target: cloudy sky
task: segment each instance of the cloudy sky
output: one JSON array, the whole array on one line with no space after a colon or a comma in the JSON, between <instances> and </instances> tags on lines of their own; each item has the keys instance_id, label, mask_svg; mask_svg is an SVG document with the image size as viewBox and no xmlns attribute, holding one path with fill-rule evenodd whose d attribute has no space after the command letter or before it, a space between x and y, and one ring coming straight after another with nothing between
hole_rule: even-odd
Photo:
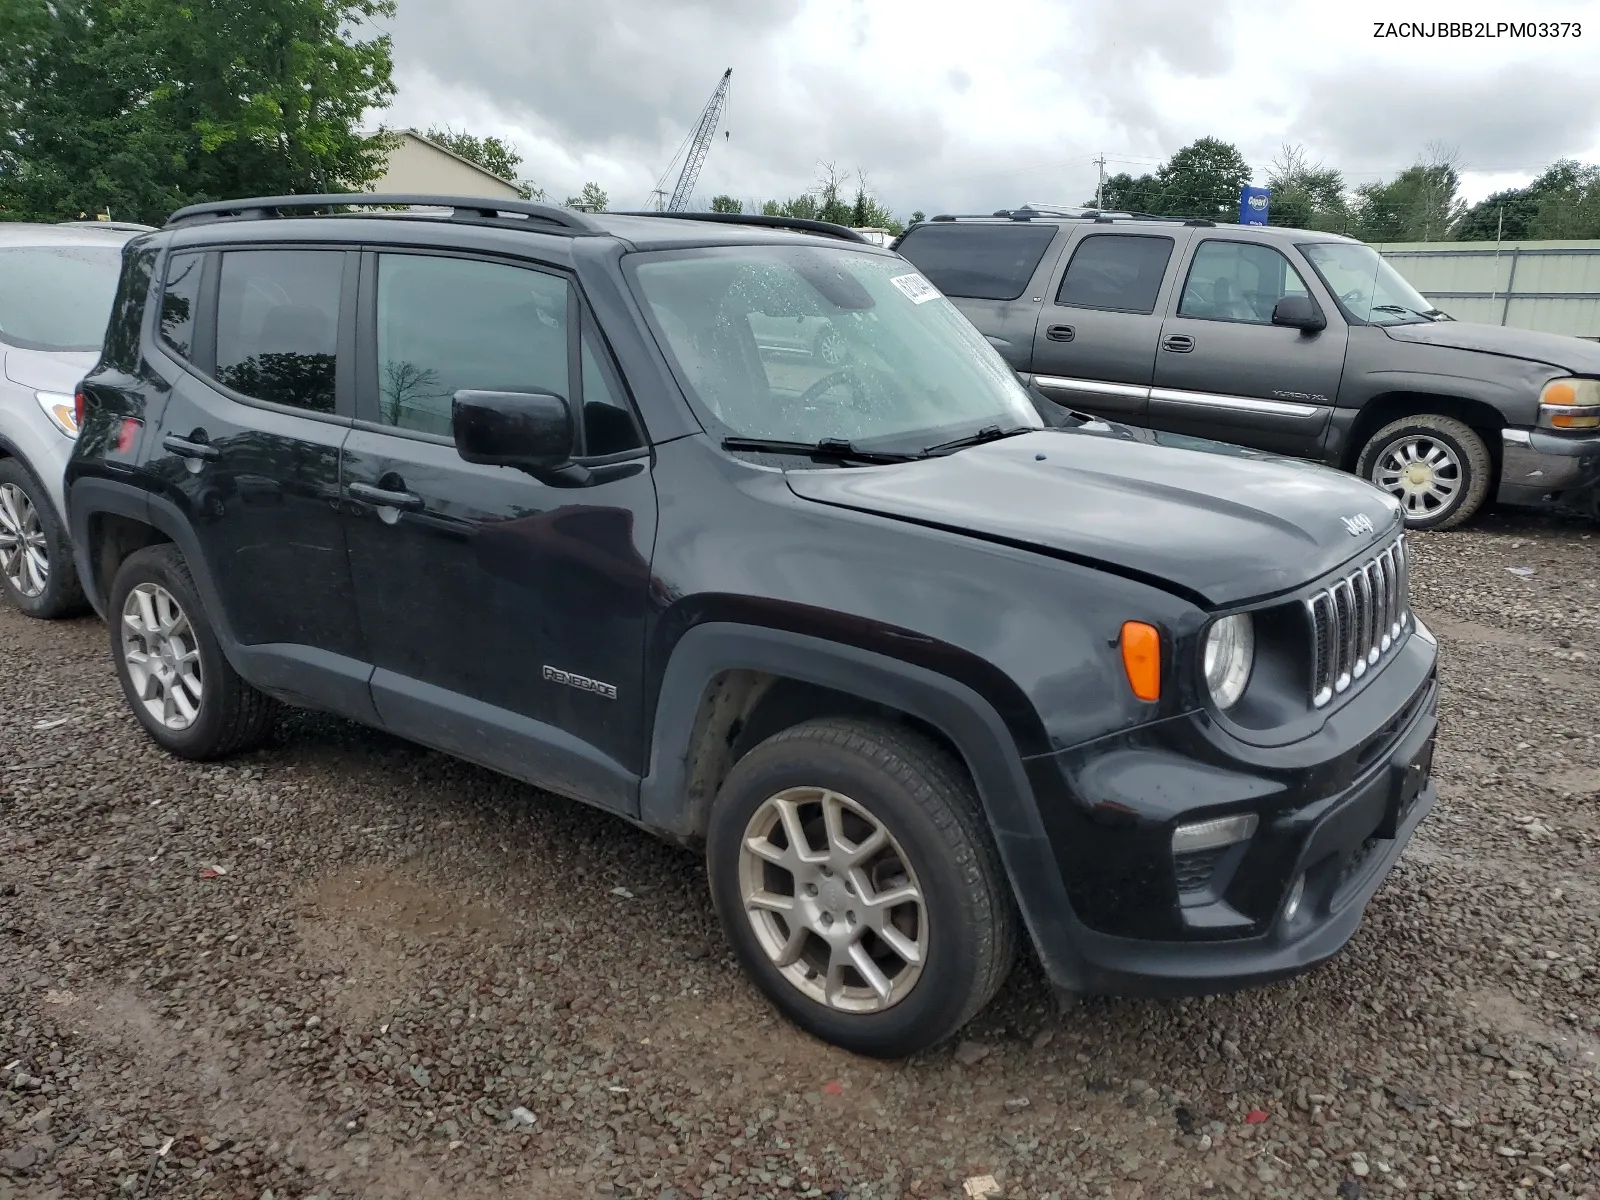
<instances>
[{"instance_id":1,"label":"cloudy sky","mask_svg":"<svg viewBox=\"0 0 1600 1200\"><path fill-rule=\"evenodd\" d=\"M702 198L725 191L744 199L792 196L813 185L820 160L866 172L872 190L897 212L982 211L1029 202L1077 204L1093 194L1096 156L1105 155L1108 171L1144 172L1197 136L1212 135L1237 143L1261 179L1283 142L1296 142L1356 185L1392 175L1432 141L1459 151L1469 200L1525 180L1562 155L1600 161L1600 5L1593 0L1402 0L998 0L451 0L401 0L392 23L398 94L384 124L424 128L435 123L501 136L523 154L523 172L559 201L593 179L609 193L612 208L644 206L726 67L733 68L729 105L695 193ZM1377 20L1585 21L1581 37L1537 40L1388 40L1373 37Z\"/></svg>"}]
</instances>

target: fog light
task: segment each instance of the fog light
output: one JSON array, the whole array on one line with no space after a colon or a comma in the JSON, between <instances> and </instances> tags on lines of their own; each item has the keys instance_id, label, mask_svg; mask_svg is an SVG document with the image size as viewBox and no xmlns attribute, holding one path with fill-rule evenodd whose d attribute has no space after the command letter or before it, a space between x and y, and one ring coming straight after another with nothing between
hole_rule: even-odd
<instances>
[{"instance_id":1,"label":"fog light","mask_svg":"<svg viewBox=\"0 0 1600 1200\"><path fill-rule=\"evenodd\" d=\"M1305 888L1305 877L1302 873L1295 881L1283 910L1283 919L1285 923L1292 922L1297 914L1302 902Z\"/></svg>"},{"instance_id":2,"label":"fog light","mask_svg":"<svg viewBox=\"0 0 1600 1200\"><path fill-rule=\"evenodd\" d=\"M1258 815L1251 813L1180 825L1174 832L1172 846L1173 854L1185 854L1232 845L1246 840L1252 836L1258 824Z\"/></svg>"}]
</instances>

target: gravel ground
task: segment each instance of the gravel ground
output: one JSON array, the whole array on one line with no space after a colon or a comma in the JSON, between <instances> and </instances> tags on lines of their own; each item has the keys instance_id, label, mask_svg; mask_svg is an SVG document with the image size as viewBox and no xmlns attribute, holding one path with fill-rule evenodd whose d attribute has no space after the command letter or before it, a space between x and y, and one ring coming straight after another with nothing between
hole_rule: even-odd
<instances>
[{"instance_id":1,"label":"gravel ground","mask_svg":"<svg viewBox=\"0 0 1600 1200\"><path fill-rule=\"evenodd\" d=\"M1417 538L1416 603L1445 646L1438 805L1341 957L1303 979L1236 996L1172 1003L1098 999L1061 1013L1027 965L960 1042L901 1065L867 1062L811 1041L774 1016L734 967L714 923L699 861L607 817L339 720L295 715L268 750L226 765L185 765L155 750L125 711L96 621L43 625L0 611L0 1197L447 1197L955 1196L972 1177L992 1175L1006 1196L1600 1197L1600 572L1600 527L1497 514L1467 532Z\"/></svg>"}]
</instances>

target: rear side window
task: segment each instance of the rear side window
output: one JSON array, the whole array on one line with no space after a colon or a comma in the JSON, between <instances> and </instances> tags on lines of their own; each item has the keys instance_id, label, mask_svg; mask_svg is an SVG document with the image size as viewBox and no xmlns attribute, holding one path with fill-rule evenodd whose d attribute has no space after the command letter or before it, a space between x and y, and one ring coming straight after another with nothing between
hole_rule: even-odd
<instances>
[{"instance_id":1,"label":"rear side window","mask_svg":"<svg viewBox=\"0 0 1600 1200\"><path fill-rule=\"evenodd\" d=\"M952 222L923 225L905 235L898 252L910 261L946 296L977 299L1014 300L1021 296L1056 232L1056 226L1018 223L1009 225L964 225Z\"/></svg>"},{"instance_id":2,"label":"rear side window","mask_svg":"<svg viewBox=\"0 0 1600 1200\"><path fill-rule=\"evenodd\" d=\"M124 261L105 335L102 359L106 366L131 374L137 369L140 356L141 329L157 253L155 247L125 249Z\"/></svg>"},{"instance_id":3,"label":"rear side window","mask_svg":"<svg viewBox=\"0 0 1600 1200\"><path fill-rule=\"evenodd\" d=\"M222 257L217 307L216 377L222 384L248 397L322 413L332 413L335 408L336 347L344 255L339 251L255 250L226 252Z\"/></svg>"},{"instance_id":4,"label":"rear side window","mask_svg":"<svg viewBox=\"0 0 1600 1200\"><path fill-rule=\"evenodd\" d=\"M1170 237L1120 234L1094 234L1082 238L1073 254L1056 296L1056 305L1146 314L1152 313L1175 244Z\"/></svg>"},{"instance_id":5,"label":"rear side window","mask_svg":"<svg viewBox=\"0 0 1600 1200\"><path fill-rule=\"evenodd\" d=\"M160 313L160 328L163 341L177 354L187 359L192 357L194 326L199 303L199 293L204 257L197 252L172 255L168 260Z\"/></svg>"}]
</instances>

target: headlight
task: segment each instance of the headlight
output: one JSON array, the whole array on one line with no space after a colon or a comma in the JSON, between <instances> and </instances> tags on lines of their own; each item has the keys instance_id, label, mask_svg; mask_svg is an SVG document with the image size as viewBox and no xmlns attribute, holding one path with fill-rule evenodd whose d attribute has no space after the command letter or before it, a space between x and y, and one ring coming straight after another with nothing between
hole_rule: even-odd
<instances>
[{"instance_id":1,"label":"headlight","mask_svg":"<svg viewBox=\"0 0 1600 1200\"><path fill-rule=\"evenodd\" d=\"M1226 710L1238 702L1249 680L1254 658L1254 635L1252 619L1248 614L1237 614L1214 621L1207 633L1204 645L1204 674L1211 695L1218 708Z\"/></svg>"},{"instance_id":2,"label":"headlight","mask_svg":"<svg viewBox=\"0 0 1600 1200\"><path fill-rule=\"evenodd\" d=\"M1548 382L1541 391L1538 424L1542 427L1559 430L1600 429L1600 379L1562 378Z\"/></svg>"},{"instance_id":3,"label":"headlight","mask_svg":"<svg viewBox=\"0 0 1600 1200\"><path fill-rule=\"evenodd\" d=\"M75 400L73 395L39 390L36 394L37 402L56 427L66 436L74 438L78 435Z\"/></svg>"}]
</instances>

